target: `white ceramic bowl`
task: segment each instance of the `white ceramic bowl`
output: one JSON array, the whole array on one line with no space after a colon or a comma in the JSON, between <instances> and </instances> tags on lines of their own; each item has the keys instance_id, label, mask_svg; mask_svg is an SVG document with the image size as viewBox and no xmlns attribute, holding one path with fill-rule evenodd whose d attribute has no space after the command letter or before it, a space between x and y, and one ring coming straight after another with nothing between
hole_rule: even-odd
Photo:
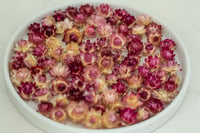
<instances>
[{"instance_id":1,"label":"white ceramic bowl","mask_svg":"<svg viewBox=\"0 0 200 133\"><path fill-rule=\"evenodd\" d=\"M39 20L47 14L57 9L63 9L69 6L79 6L82 4L86 4L86 2L93 5L98 5L101 3L106 3L110 4L113 8L124 8L131 13L136 15L144 13L134 9L130 6L123 6L123 4L119 4L115 1L109 1L103 0L96 2L93 0L83 1L85 2L77 1L66 1L67 4L50 9L40 14L39 16L35 17L20 28L18 30L12 37L8 45L4 55L4 62L3 66L5 79L7 84L8 93L13 104L23 116L31 122L36 126L48 133L105 133L143 133L147 133L151 132L166 122L170 118L173 116L181 104L186 93L188 87L190 76L190 63L187 51L182 41L181 40L170 27L165 24L164 23L154 19L157 22L163 26L164 36L172 39L176 42L177 46L176 54L181 58L178 59L180 64L183 71L181 75L181 79L182 79L180 87L180 92L170 105L161 112L155 116L149 119L139 123L131 126L113 129L97 129L99 130L91 129L86 129L74 126L75 125L64 125L53 121L38 113L32 108L22 99L20 97L16 92L15 88L13 86L9 76L9 68L8 66L13 50L14 43L25 35L27 31L27 27L32 23Z\"/></svg>"}]
</instances>

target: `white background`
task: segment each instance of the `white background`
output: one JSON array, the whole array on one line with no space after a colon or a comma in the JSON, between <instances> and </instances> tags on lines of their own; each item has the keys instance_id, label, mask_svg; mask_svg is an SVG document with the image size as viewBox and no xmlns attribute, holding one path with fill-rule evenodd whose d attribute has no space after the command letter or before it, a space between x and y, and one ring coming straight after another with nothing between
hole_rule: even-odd
<instances>
[{"instance_id":1,"label":"white background","mask_svg":"<svg viewBox=\"0 0 200 133\"><path fill-rule=\"evenodd\" d=\"M171 26L176 31L185 43L190 55L192 70L192 76L189 88L189 90L181 107L175 115L175 116L159 129L154 132L157 133L199 133L200 131L200 70L200 19L200 0L121 0L124 4L130 5L145 12L149 13L158 19L162 20ZM67 3L68 0L0 0L0 62L2 67L2 60L5 48L9 40L12 35L17 29L20 26L26 21L30 19L34 16L40 14L40 12L45 10L49 8L63 3ZM20 115L11 103L7 95L6 91L6 87L4 82L2 69L0 69L0 133L44 133L35 127Z\"/></svg>"}]
</instances>

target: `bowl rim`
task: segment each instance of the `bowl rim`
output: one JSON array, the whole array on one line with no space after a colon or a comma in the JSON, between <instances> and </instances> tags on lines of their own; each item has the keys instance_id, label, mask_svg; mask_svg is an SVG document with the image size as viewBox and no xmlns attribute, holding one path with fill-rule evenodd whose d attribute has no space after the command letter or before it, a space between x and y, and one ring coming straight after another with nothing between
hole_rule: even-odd
<instances>
[{"instance_id":1,"label":"bowl rim","mask_svg":"<svg viewBox=\"0 0 200 133\"><path fill-rule=\"evenodd\" d=\"M43 121L49 125L54 126L58 128L63 129L67 131L80 132L87 133L85 132L91 131L97 133L101 133L99 132L106 131L107 133L111 133L116 131L121 132L119 131L123 132L125 130L132 130L151 125L151 123L160 117L165 116L169 111L173 109L173 107L177 104L180 99L184 97L187 91L189 84L191 73L191 69L189 55L187 50L184 44L180 38L172 28L167 24L160 19L161 18L158 19L153 16L154 21L155 20L161 24L172 33L177 40L185 56L185 78L181 90L174 100L169 104L167 108L157 114L157 115L146 120L130 126L111 129L101 129L97 130L93 129L89 129L73 127L66 124L66 125L61 124L50 119L44 116L37 112L26 104L24 101L17 93L11 82L10 77L8 63L10 51L11 51L13 44L16 40L17 35L21 33L27 26L42 16L44 16L49 13L54 11L55 10L62 9L71 5L74 6L80 6L80 5L88 3L92 5L98 5L102 3L106 3L112 6L121 6L122 8L126 8L131 9L140 13L147 14L151 16L152 16L152 15L143 11L138 10L136 7L129 6L124 4L120 5L118 4L116 0L112 0L108 1L104 0L98 1L91 0L87 0L83 1L79 0L73 1L69 1L64 4L55 6L53 8L49 8L46 10L41 12L41 13L30 19L19 27L15 33L12 36L6 48L3 59L3 68L4 78L6 82L8 91L14 96L15 100L24 107L25 111L27 111L31 113L39 120Z\"/></svg>"}]
</instances>

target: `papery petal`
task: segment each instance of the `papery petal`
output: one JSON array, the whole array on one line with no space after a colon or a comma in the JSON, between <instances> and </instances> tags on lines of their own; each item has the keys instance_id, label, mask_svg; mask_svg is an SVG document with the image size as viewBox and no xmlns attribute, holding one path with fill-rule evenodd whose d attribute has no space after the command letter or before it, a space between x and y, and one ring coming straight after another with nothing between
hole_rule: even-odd
<instances>
[{"instance_id":1,"label":"papery petal","mask_svg":"<svg viewBox=\"0 0 200 133\"><path fill-rule=\"evenodd\" d=\"M34 82L38 88L39 87L41 89L45 89L50 87L50 81L45 74L38 73L34 75L33 76Z\"/></svg>"},{"instance_id":2,"label":"papery petal","mask_svg":"<svg viewBox=\"0 0 200 133\"><path fill-rule=\"evenodd\" d=\"M74 42L79 44L80 43L81 43L83 36L82 32L78 29L76 28L71 28L73 29L69 29L65 30L64 37L63 36L63 41L67 43Z\"/></svg>"},{"instance_id":3,"label":"papery petal","mask_svg":"<svg viewBox=\"0 0 200 133\"><path fill-rule=\"evenodd\" d=\"M12 83L17 86L21 84L21 82L31 81L31 72L26 68L20 68L17 70L12 70L10 74Z\"/></svg>"},{"instance_id":4,"label":"papery petal","mask_svg":"<svg viewBox=\"0 0 200 133\"><path fill-rule=\"evenodd\" d=\"M143 105L143 102L139 100L139 97L132 92L133 93L128 94L123 97L122 102L126 108L127 107L134 109L138 108L138 107Z\"/></svg>"},{"instance_id":5,"label":"papery petal","mask_svg":"<svg viewBox=\"0 0 200 133\"><path fill-rule=\"evenodd\" d=\"M136 17L136 21L138 24L142 24L146 26L150 24L151 22L151 17L145 14L141 14L143 15L140 15Z\"/></svg>"},{"instance_id":6,"label":"papery petal","mask_svg":"<svg viewBox=\"0 0 200 133\"><path fill-rule=\"evenodd\" d=\"M115 128L119 126L119 117L117 113L116 114L114 110L109 110L103 114L102 119L102 123L104 127L109 128Z\"/></svg>"},{"instance_id":7,"label":"papery petal","mask_svg":"<svg viewBox=\"0 0 200 133\"><path fill-rule=\"evenodd\" d=\"M70 72L68 67L66 66L56 65L58 66L54 66L50 71L51 76L55 77L59 77L57 78L62 77L67 77L68 76Z\"/></svg>"},{"instance_id":8,"label":"papery petal","mask_svg":"<svg viewBox=\"0 0 200 133\"><path fill-rule=\"evenodd\" d=\"M124 47L127 41L125 36L122 34L112 34L110 37L109 41L110 43L111 48L115 50L115 49L120 50Z\"/></svg>"},{"instance_id":9,"label":"papery petal","mask_svg":"<svg viewBox=\"0 0 200 133\"><path fill-rule=\"evenodd\" d=\"M84 78L86 81L90 81L90 82L100 77L100 73L101 75L99 68L97 66L89 65L85 68L84 69Z\"/></svg>"},{"instance_id":10,"label":"papery petal","mask_svg":"<svg viewBox=\"0 0 200 133\"><path fill-rule=\"evenodd\" d=\"M100 24L97 29L98 32L101 37L109 37L112 33L113 29L111 25L109 24Z\"/></svg>"},{"instance_id":11,"label":"papery petal","mask_svg":"<svg viewBox=\"0 0 200 133\"><path fill-rule=\"evenodd\" d=\"M25 40L20 40L19 42L14 45L16 45L14 50L18 52L26 53L26 52L30 51L33 45L33 44Z\"/></svg>"},{"instance_id":12,"label":"papery petal","mask_svg":"<svg viewBox=\"0 0 200 133\"><path fill-rule=\"evenodd\" d=\"M84 120L88 113L88 106L85 102L81 102L77 103L73 101L71 101L68 105L67 107L67 111L68 115L73 122L75 123L82 122Z\"/></svg>"},{"instance_id":13,"label":"papery petal","mask_svg":"<svg viewBox=\"0 0 200 133\"><path fill-rule=\"evenodd\" d=\"M112 68L114 64L113 58L111 57L100 57L99 62L98 60L98 65L102 72L102 73L109 74L112 72Z\"/></svg>"},{"instance_id":14,"label":"papery petal","mask_svg":"<svg viewBox=\"0 0 200 133\"><path fill-rule=\"evenodd\" d=\"M50 118L53 120L61 123L65 123L67 119L67 115L65 109L61 107L56 107L52 109L50 113Z\"/></svg>"},{"instance_id":15,"label":"papery petal","mask_svg":"<svg viewBox=\"0 0 200 133\"><path fill-rule=\"evenodd\" d=\"M107 18L107 17L111 16L113 12L111 7L107 4L100 4L100 6L95 8L97 9L97 13L98 14L102 16Z\"/></svg>"},{"instance_id":16,"label":"papery petal","mask_svg":"<svg viewBox=\"0 0 200 133\"><path fill-rule=\"evenodd\" d=\"M81 52L80 54L80 58L82 63L84 66L89 65L91 65L95 63L97 59L97 55L94 53L85 53Z\"/></svg>"},{"instance_id":17,"label":"papery petal","mask_svg":"<svg viewBox=\"0 0 200 133\"><path fill-rule=\"evenodd\" d=\"M31 54L27 54L26 58L24 60L25 65L30 68L36 66L37 64L37 59L35 58L36 57Z\"/></svg>"},{"instance_id":18,"label":"papery petal","mask_svg":"<svg viewBox=\"0 0 200 133\"><path fill-rule=\"evenodd\" d=\"M68 91L69 87L69 83L67 81L59 79L55 79L52 81L52 85L53 91L57 94L62 94Z\"/></svg>"},{"instance_id":19,"label":"papery petal","mask_svg":"<svg viewBox=\"0 0 200 133\"><path fill-rule=\"evenodd\" d=\"M129 78L127 78L127 83L129 88L132 89L136 89L140 87L142 83L142 78L139 76L135 76L133 75Z\"/></svg>"},{"instance_id":20,"label":"papery petal","mask_svg":"<svg viewBox=\"0 0 200 133\"><path fill-rule=\"evenodd\" d=\"M99 129L97 128L102 128L102 120L101 111L97 111L93 109L91 109L87 114L85 120L84 119L83 124L86 128Z\"/></svg>"}]
</instances>

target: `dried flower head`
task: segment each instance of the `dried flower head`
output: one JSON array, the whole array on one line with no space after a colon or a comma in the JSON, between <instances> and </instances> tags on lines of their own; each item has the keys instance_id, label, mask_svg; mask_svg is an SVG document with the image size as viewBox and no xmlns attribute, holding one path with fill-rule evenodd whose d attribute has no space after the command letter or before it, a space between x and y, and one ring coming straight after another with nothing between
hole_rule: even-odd
<instances>
[{"instance_id":1,"label":"dried flower head","mask_svg":"<svg viewBox=\"0 0 200 133\"><path fill-rule=\"evenodd\" d=\"M93 109L91 109L87 114L83 122L82 121L83 125L87 128L90 128L95 129L102 128L102 118L101 111L97 111Z\"/></svg>"},{"instance_id":2,"label":"dried flower head","mask_svg":"<svg viewBox=\"0 0 200 133\"><path fill-rule=\"evenodd\" d=\"M64 42L69 43L71 42L78 43L78 44L81 43L83 36L82 32L80 32L80 30L76 28L71 28L73 29L69 29L65 30L63 40Z\"/></svg>"},{"instance_id":3,"label":"dried flower head","mask_svg":"<svg viewBox=\"0 0 200 133\"><path fill-rule=\"evenodd\" d=\"M67 106L67 112L69 117L72 121L76 123L78 122L82 122L85 118L88 113L89 113L88 110L88 106L85 102L81 102L77 103L73 101L71 101Z\"/></svg>"}]
</instances>

